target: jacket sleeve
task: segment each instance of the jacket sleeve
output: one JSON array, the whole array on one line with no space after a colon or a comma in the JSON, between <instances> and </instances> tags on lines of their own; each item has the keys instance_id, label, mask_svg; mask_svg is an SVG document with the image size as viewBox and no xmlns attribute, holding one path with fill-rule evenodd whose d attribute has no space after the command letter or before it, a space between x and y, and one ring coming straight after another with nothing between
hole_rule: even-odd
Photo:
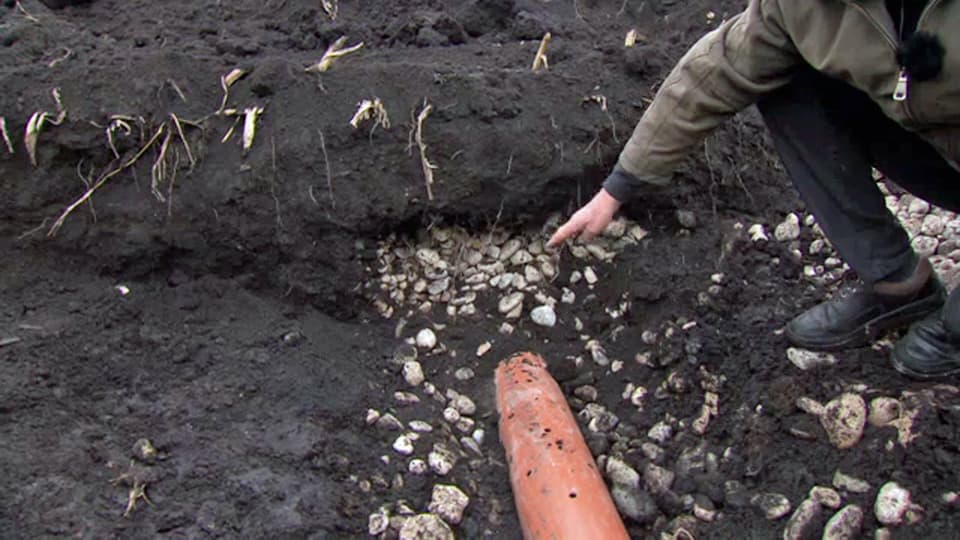
<instances>
[{"instance_id":1,"label":"jacket sleeve","mask_svg":"<svg viewBox=\"0 0 960 540\"><path fill-rule=\"evenodd\" d=\"M629 199L637 187L645 183L666 184L682 160L688 155L724 120L757 101L764 95L786 85L802 61L784 27L779 0L751 0L746 9L700 39L678 62L659 89L650 107L646 110L620 155L617 165L604 184L604 188L620 202ZM804 9L796 5L787 9Z\"/></svg>"}]
</instances>

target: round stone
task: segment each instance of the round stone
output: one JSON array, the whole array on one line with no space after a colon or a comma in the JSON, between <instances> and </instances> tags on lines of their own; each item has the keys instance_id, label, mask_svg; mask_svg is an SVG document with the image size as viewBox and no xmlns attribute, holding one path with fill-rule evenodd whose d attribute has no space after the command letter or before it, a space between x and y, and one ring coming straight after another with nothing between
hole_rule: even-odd
<instances>
[{"instance_id":1,"label":"round stone","mask_svg":"<svg viewBox=\"0 0 960 540\"><path fill-rule=\"evenodd\" d=\"M865 427L867 414L865 402L861 396L851 393L846 393L826 404L823 413L820 417L821 423L828 435L830 442L835 446L841 449L846 449L855 446L861 438Z\"/></svg>"},{"instance_id":2,"label":"round stone","mask_svg":"<svg viewBox=\"0 0 960 540\"><path fill-rule=\"evenodd\" d=\"M433 330L429 328L424 328L417 333L416 340L417 347L427 350L431 350L437 345L437 337Z\"/></svg>"},{"instance_id":3,"label":"round stone","mask_svg":"<svg viewBox=\"0 0 960 540\"><path fill-rule=\"evenodd\" d=\"M557 317L553 307L546 305L542 305L535 308L531 312L531 318L538 325L546 327L554 327L557 321Z\"/></svg>"},{"instance_id":4,"label":"round stone","mask_svg":"<svg viewBox=\"0 0 960 540\"><path fill-rule=\"evenodd\" d=\"M417 361L409 361L404 363L403 368L403 376L405 381L411 386L418 386L424 382L425 376L421 364Z\"/></svg>"}]
</instances>

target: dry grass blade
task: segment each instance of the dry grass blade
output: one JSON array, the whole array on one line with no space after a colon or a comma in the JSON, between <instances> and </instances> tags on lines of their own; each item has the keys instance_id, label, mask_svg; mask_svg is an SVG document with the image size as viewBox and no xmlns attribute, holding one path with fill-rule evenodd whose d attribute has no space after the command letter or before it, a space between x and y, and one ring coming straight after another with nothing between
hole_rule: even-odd
<instances>
[{"instance_id":1,"label":"dry grass blade","mask_svg":"<svg viewBox=\"0 0 960 540\"><path fill-rule=\"evenodd\" d=\"M31 160L33 166L37 167L36 148L41 130L47 122L58 127L65 120L67 113L62 104L62 99L59 89L55 89L51 91L58 110L56 117L51 113L39 111L35 112L28 121L25 129L24 142Z\"/></svg>"},{"instance_id":2,"label":"dry grass blade","mask_svg":"<svg viewBox=\"0 0 960 540\"><path fill-rule=\"evenodd\" d=\"M1 135L8 151L11 155L15 154L15 150L7 128L5 117L0 117L0 135Z\"/></svg>"},{"instance_id":3,"label":"dry grass blade","mask_svg":"<svg viewBox=\"0 0 960 540\"><path fill-rule=\"evenodd\" d=\"M226 74L221 76L221 87L223 91L223 96L221 104L216 114L224 114L229 96L229 88L240 79L248 73L244 70L236 68Z\"/></svg>"},{"instance_id":4,"label":"dry grass blade","mask_svg":"<svg viewBox=\"0 0 960 540\"><path fill-rule=\"evenodd\" d=\"M549 67L548 59L546 53L549 44L552 38L551 32L547 32L543 37L538 48L532 67L532 71L537 71L540 69L548 69Z\"/></svg>"},{"instance_id":5,"label":"dry grass blade","mask_svg":"<svg viewBox=\"0 0 960 540\"><path fill-rule=\"evenodd\" d=\"M364 46L363 42L350 47L344 48L347 38L346 36L342 36L329 46L319 62L305 69L305 71L310 72L324 73L329 70L334 60L354 52L360 49Z\"/></svg>"},{"instance_id":6,"label":"dry grass blade","mask_svg":"<svg viewBox=\"0 0 960 540\"><path fill-rule=\"evenodd\" d=\"M262 107L253 107L245 109L244 113L243 144L243 149L244 153L248 152L251 149L255 139L257 126L257 120L264 110Z\"/></svg>"},{"instance_id":7,"label":"dry grass blade","mask_svg":"<svg viewBox=\"0 0 960 540\"><path fill-rule=\"evenodd\" d=\"M336 20L338 14L339 4L338 0L321 0L321 6L324 11L331 20Z\"/></svg>"},{"instance_id":8,"label":"dry grass blade","mask_svg":"<svg viewBox=\"0 0 960 540\"><path fill-rule=\"evenodd\" d=\"M83 204L101 187L112 178L132 166L153 146L163 133L165 129L165 124L161 126L145 145L129 160L123 163L117 168L105 173L79 198L70 205L64 211L51 227L47 234L48 238L55 236L64 223L67 218L76 208Z\"/></svg>"},{"instance_id":9,"label":"dry grass blade","mask_svg":"<svg viewBox=\"0 0 960 540\"><path fill-rule=\"evenodd\" d=\"M238 116L237 115L232 125L221 139L221 143L225 144L231 139L242 117Z\"/></svg>"},{"instance_id":10,"label":"dry grass blade","mask_svg":"<svg viewBox=\"0 0 960 540\"><path fill-rule=\"evenodd\" d=\"M417 116L417 122L415 136L415 141L419 149L420 157L428 199L433 200L432 186L434 182L434 172L438 167L429 161L427 154L427 146L423 139L423 125L432 110L432 105L427 104L425 99L424 107Z\"/></svg>"}]
</instances>

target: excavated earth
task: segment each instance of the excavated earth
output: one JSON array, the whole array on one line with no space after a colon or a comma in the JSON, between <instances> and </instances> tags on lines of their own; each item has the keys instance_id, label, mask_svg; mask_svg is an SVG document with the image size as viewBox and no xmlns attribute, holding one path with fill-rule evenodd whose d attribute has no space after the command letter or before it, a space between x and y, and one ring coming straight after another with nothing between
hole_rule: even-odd
<instances>
[{"instance_id":1,"label":"excavated earth","mask_svg":"<svg viewBox=\"0 0 960 540\"><path fill-rule=\"evenodd\" d=\"M618 458L643 474L653 462L676 474L671 486L658 492L645 478L653 502L626 522L632 536L759 538L780 536L787 518L766 518L761 493L782 494L796 509L814 486L830 486L837 470L870 483L865 493L839 489L844 503L863 507L865 537L881 526L873 510L879 487L893 480L912 493L911 523L888 529L895 538L953 538L960 522L953 505L960 454L960 407L953 381L918 383L902 379L886 363L890 342L836 355L837 363L804 371L789 363L782 328L789 318L853 279L831 264L785 178L753 110L733 118L685 164L672 187L650 191L625 208L625 215L646 233L616 244L616 257L541 251L552 226L594 193L665 73L693 41L742 7L740 1L415 0L377 3L341 0L334 18L318 0L192 1L103 0L56 11L28 0L0 3L0 107L13 152L0 148L0 352L0 530L4 538L222 537L367 538L375 514L395 517L384 537L396 537L407 513L427 513L434 484L455 484L471 498L461 522L450 525L458 537L520 538L497 425L492 372L500 359L525 349L545 356L567 392L597 459ZM425 307L415 284L396 281L412 252L433 267L459 268L461 254L478 249L481 263L497 258L508 238L519 239L556 273L536 286L508 331L498 305L504 287L477 290L468 310L445 288ZM898 442L898 428L868 426L856 446L838 450L815 418L796 407L798 397L828 402L844 392L899 398L913 410L910 441ZM423 328L433 329L440 343L417 354L427 382L409 386L395 360L412 356L410 341ZM440 443L458 446L464 433L478 443L453 450L458 462L447 474L409 469ZM405 427L369 420L387 416L430 423L407 456L392 447ZM469 396L476 405L467 426L442 417L448 389ZM325 72L307 71L341 35L363 48L335 60ZM361 100L381 101L390 125L349 124ZM691 429L707 391L717 394L719 405L702 435ZM804 221L799 236L776 241L772 229L793 211ZM561 299L555 327L535 325L530 308ZM24 129L37 112L46 114L31 163ZM431 105L419 131L435 178L428 193L417 135L417 115ZM548 70L530 70L543 33L551 32ZM241 145L245 110L262 107L248 150ZM649 389L642 407L631 401L627 385ZM746 229L765 224L770 240L752 240ZM222 76L243 69L225 98ZM601 406L607 428L586 421ZM625 49L624 36L635 28L638 45ZM588 263L598 279L577 282ZM817 537L829 511L806 534ZM148 439L157 452L142 452L141 439Z\"/></svg>"}]
</instances>

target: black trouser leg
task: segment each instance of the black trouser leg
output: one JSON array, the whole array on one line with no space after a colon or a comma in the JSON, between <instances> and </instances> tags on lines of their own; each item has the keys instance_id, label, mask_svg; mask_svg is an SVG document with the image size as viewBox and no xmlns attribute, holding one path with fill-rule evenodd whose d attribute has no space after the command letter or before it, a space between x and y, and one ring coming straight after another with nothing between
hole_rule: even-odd
<instances>
[{"instance_id":1,"label":"black trouser leg","mask_svg":"<svg viewBox=\"0 0 960 540\"><path fill-rule=\"evenodd\" d=\"M960 173L951 167L929 144L886 117L875 103L862 93L846 84L826 77L810 69L801 74L789 85L762 100L758 105L790 177L830 241L850 267L867 283L903 277L911 273L918 263L904 228L886 208L884 198L870 175L874 165L903 188L932 203L953 210L960 209Z\"/></svg>"}]
</instances>

